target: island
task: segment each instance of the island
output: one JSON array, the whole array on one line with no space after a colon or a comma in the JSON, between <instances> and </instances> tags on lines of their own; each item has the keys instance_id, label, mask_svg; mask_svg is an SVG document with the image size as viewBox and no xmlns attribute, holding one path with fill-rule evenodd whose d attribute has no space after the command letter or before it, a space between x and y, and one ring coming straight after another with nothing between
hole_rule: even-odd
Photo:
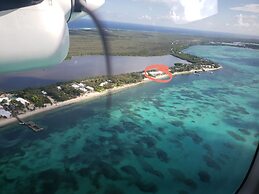
<instances>
[{"instance_id":1,"label":"island","mask_svg":"<svg viewBox=\"0 0 259 194\"><path fill-rule=\"evenodd\" d=\"M37 88L28 88L16 91L6 92L0 91L0 128L10 123L17 121L17 117L23 119L36 114L83 101L90 100L117 92L130 87L149 82L143 72L131 72L119 75L88 77L84 79L71 81L63 83L58 83ZM173 76L192 73L199 76L200 72L216 70L222 68L222 66L208 59L188 54L185 51L188 47L196 45L230 45L224 43L231 43L230 46L254 46L258 44L258 40L249 40L230 38L198 36L167 33L150 32L128 31L111 30L107 31L111 49L111 56L158 56L170 54L187 62L183 63L175 63L169 69ZM74 56L97 55L103 54L102 47L97 30L70 30L71 38L71 47L67 59ZM166 75L154 69L149 72L149 75L159 79L166 79Z\"/></svg>"},{"instance_id":2,"label":"island","mask_svg":"<svg viewBox=\"0 0 259 194\"><path fill-rule=\"evenodd\" d=\"M2 127L18 120L22 125L25 122L21 122L24 118L60 107L83 101L90 100L120 91L124 89L151 81L145 77L144 71L141 72L136 72L110 76L100 76L79 80L63 83L59 83L38 88L29 88L13 92L3 93L5 92L0 92L0 127ZM177 63L169 69L173 76L184 74L196 73L207 71L217 70L222 67L217 64L212 63L198 64L189 63L185 64L181 63ZM166 79L167 75L155 69L147 72L150 76L159 79Z\"/></svg>"}]
</instances>

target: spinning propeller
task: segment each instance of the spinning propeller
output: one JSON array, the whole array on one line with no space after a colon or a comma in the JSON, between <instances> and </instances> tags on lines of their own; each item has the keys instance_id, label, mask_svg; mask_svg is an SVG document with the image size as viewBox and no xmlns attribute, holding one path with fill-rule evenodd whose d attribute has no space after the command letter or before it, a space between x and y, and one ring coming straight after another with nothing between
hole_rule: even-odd
<instances>
[{"instance_id":1,"label":"spinning propeller","mask_svg":"<svg viewBox=\"0 0 259 194\"><path fill-rule=\"evenodd\" d=\"M84 16L88 14L94 21L101 35L104 49L106 56L106 63L109 68L109 64L108 47L106 37L101 24L93 12L104 4L105 0L1 0L0 5L0 41L1 45L0 50L0 68L3 66L27 66L31 67L44 65L45 66L57 64L63 61L68 54L69 46L69 31L67 23ZM110 69L108 68L107 73L110 74Z\"/></svg>"}]
</instances>

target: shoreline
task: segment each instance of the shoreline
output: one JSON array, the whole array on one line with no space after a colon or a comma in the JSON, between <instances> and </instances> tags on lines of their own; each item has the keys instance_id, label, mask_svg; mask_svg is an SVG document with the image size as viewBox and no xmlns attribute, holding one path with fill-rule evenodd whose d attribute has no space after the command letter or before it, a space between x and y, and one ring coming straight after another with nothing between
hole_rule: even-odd
<instances>
[{"instance_id":1,"label":"shoreline","mask_svg":"<svg viewBox=\"0 0 259 194\"><path fill-rule=\"evenodd\" d=\"M47 106L43 108L39 108L33 111L28 111L25 113L18 115L20 119L25 119L36 115L56 109L64 107L69 105L76 104L81 102L85 102L89 101L94 100L101 97L106 96L110 94L114 94L118 92L122 91L128 88L130 88L146 83L150 82L152 81L146 78L141 81L142 82L128 84L110 89L102 92L95 92L72 99L66 101L60 102L58 102L52 105L47 105ZM209 69L204 69L205 71L201 70L203 69L197 70L186 71L180 72L176 72L171 75L175 76L180 75L192 74L196 72L205 72L218 70L222 68L221 65L219 68ZM10 124L12 124L18 122L16 118L12 117L13 118L5 119L0 119L0 129ZM167 75L164 75L160 76L155 77L157 78L163 78L167 77Z\"/></svg>"},{"instance_id":2,"label":"shoreline","mask_svg":"<svg viewBox=\"0 0 259 194\"><path fill-rule=\"evenodd\" d=\"M124 90L128 88L134 87L138 85L143 84L147 82L149 82L149 80L143 80L143 81L136 83L129 84L117 87L101 92L95 92L72 99L66 101L60 102L58 102L52 105L47 105L47 106L43 108L39 108L33 111L28 111L25 113L19 115L18 114L19 118L24 119L46 112L60 108L70 105L75 104L82 102L84 102L91 101L110 94L114 94L120 91ZM5 126L16 122L18 123L17 119L14 117L7 119L1 119L0 122L0 128L5 127Z\"/></svg>"}]
</instances>

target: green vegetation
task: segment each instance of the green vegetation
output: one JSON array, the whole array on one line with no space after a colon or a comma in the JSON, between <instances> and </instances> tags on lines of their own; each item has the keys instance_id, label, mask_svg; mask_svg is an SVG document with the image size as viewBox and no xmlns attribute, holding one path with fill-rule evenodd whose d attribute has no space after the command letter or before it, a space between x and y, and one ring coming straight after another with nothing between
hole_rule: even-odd
<instances>
[{"instance_id":1,"label":"green vegetation","mask_svg":"<svg viewBox=\"0 0 259 194\"><path fill-rule=\"evenodd\" d=\"M76 97L79 96L80 96L81 92L80 91L75 89L68 84L62 84L62 86L60 90L57 88L57 85L52 85L44 87L43 90L47 92L48 96L49 96L56 101L59 102L65 101Z\"/></svg>"},{"instance_id":2,"label":"green vegetation","mask_svg":"<svg viewBox=\"0 0 259 194\"><path fill-rule=\"evenodd\" d=\"M129 73L127 74L116 75L108 77L106 76L101 76L70 82L63 83L42 87L38 89L31 88L15 92L15 96L23 98L33 103L35 107L39 107L40 108L45 106L45 104L52 104L50 98L56 102L60 102L75 98L85 93L80 90L76 89L71 86L74 84L78 84L80 83L90 87L94 88L94 91L101 92L108 89L120 86L127 84L141 82L143 79L143 75L140 73ZM100 87L100 84L108 80L110 81L105 85ZM12 103L20 110L24 109L24 107L16 106L17 103ZM45 96L43 93L43 91L47 93Z\"/></svg>"},{"instance_id":3,"label":"green vegetation","mask_svg":"<svg viewBox=\"0 0 259 194\"><path fill-rule=\"evenodd\" d=\"M108 39L110 44L110 51L111 55L122 56L157 56L166 55L170 54L171 44L172 40L180 40L184 39L188 42L192 41L197 41L197 39L195 38L177 34L162 33L154 32L147 32L125 31L109 31ZM70 31L70 39L71 43L70 45L70 49L67 59L71 58L72 56L93 55L98 55L103 54L102 43L101 43L99 35L97 31L74 30ZM198 41L202 40L198 37Z\"/></svg>"},{"instance_id":4,"label":"green vegetation","mask_svg":"<svg viewBox=\"0 0 259 194\"><path fill-rule=\"evenodd\" d=\"M16 96L26 99L31 102L36 106L34 107L45 107L45 104L51 104L51 101L44 95L42 93L40 89L26 89L24 90L23 90L16 92Z\"/></svg>"},{"instance_id":5,"label":"green vegetation","mask_svg":"<svg viewBox=\"0 0 259 194\"><path fill-rule=\"evenodd\" d=\"M187 35L174 32L170 33L152 32L127 31L113 30L108 30L108 38L110 45L110 51L111 55L124 56L158 56L171 54L171 48L173 47L176 51L180 51L187 47L191 45L206 44L210 44L210 42L245 42L247 47L251 43L259 43L258 40L251 39L251 40L233 37L215 37L207 37L200 35ZM103 50L99 35L97 31L93 30L70 30L70 50L67 59L69 59L73 56L94 55L98 55L103 54ZM257 47L254 45L250 45L250 47ZM172 46L172 42L177 43Z\"/></svg>"},{"instance_id":6,"label":"green vegetation","mask_svg":"<svg viewBox=\"0 0 259 194\"><path fill-rule=\"evenodd\" d=\"M110 44L110 55L129 56L158 56L171 54L172 55L197 65L212 65L214 62L207 60L191 55L183 53L182 51L190 46L194 45L203 44L207 44L212 41L225 40L221 38L212 38L197 36L185 35L168 33L148 32L124 31L109 31L108 39ZM71 41L70 50L67 59L71 58L72 56L91 55L98 55L103 54L102 46L99 35L96 31L72 30L70 32L71 36ZM216 68L219 65L215 64Z\"/></svg>"},{"instance_id":7,"label":"green vegetation","mask_svg":"<svg viewBox=\"0 0 259 194\"><path fill-rule=\"evenodd\" d=\"M187 61L191 63L193 67L192 67L189 65L185 64L185 66L191 69L198 69L202 67L208 66L212 66L212 67L216 68L220 67L220 65L213 62L213 61L206 59L201 58L193 55L188 54L183 52L183 50L193 45L193 43L187 43L184 41L174 41L176 42L172 42L171 54L174 56ZM181 64L182 66L184 65L182 64ZM194 67L195 66L197 67Z\"/></svg>"},{"instance_id":8,"label":"green vegetation","mask_svg":"<svg viewBox=\"0 0 259 194\"><path fill-rule=\"evenodd\" d=\"M197 64L188 64L179 63L175 64L175 66L169 68L171 72L171 73L180 72L195 70L199 71L204 69L205 67L205 66ZM212 68L217 68L215 67L209 67Z\"/></svg>"}]
</instances>

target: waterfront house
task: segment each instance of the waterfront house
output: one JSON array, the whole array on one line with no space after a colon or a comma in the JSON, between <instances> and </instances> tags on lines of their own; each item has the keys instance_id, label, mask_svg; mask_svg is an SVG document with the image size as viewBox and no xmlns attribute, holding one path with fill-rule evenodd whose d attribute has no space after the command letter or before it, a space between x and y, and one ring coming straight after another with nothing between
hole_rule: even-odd
<instances>
[{"instance_id":1,"label":"waterfront house","mask_svg":"<svg viewBox=\"0 0 259 194\"><path fill-rule=\"evenodd\" d=\"M89 92L93 92L94 90L94 88L89 86L86 86L86 88Z\"/></svg>"},{"instance_id":2,"label":"waterfront house","mask_svg":"<svg viewBox=\"0 0 259 194\"><path fill-rule=\"evenodd\" d=\"M12 114L11 113L11 112L4 110L2 106L0 108L0 118L10 118Z\"/></svg>"},{"instance_id":3,"label":"waterfront house","mask_svg":"<svg viewBox=\"0 0 259 194\"><path fill-rule=\"evenodd\" d=\"M84 88L85 86L85 84L81 83L77 85L81 88Z\"/></svg>"},{"instance_id":4,"label":"waterfront house","mask_svg":"<svg viewBox=\"0 0 259 194\"><path fill-rule=\"evenodd\" d=\"M80 88L79 89L79 90L85 93L89 91L88 90L86 88L82 87Z\"/></svg>"},{"instance_id":5,"label":"waterfront house","mask_svg":"<svg viewBox=\"0 0 259 194\"><path fill-rule=\"evenodd\" d=\"M98 85L102 87L108 84L110 82L106 81L101 83Z\"/></svg>"},{"instance_id":6,"label":"waterfront house","mask_svg":"<svg viewBox=\"0 0 259 194\"><path fill-rule=\"evenodd\" d=\"M163 73L162 71L149 71L148 73L152 76L154 77L160 75L164 74Z\"/></svg>"},{"instance_id":7,"label":"waterfront house","mask_svg":"<svg viewBox=\"0 0 259 194\"><path fill-rule=\"evenodd\" d=\"M22 98L18 97L17 99L16 97L16 101L17 101L23 104L24 105L30 104L28 101Z\"/></svg>"},{"instance_id":8,"label":"waterfront house","mask_svg":"<svg viewBox=\"0 0 259 194\"><path fill-rule=\"evenodd\" d=\"M77 84L72 84L72 87L75 89L79 89L81 87Z\"/></svg>"},{"instance_id":9,"label":"waterfront house","mask_svg":"<svg viewBox=\"0 0 259 194\"><path fill-rule=\"evenodd\" d=\"M89 91L85 88L85 84L81 83L79 84L72 84L72 87L77 90L79 90L85 93Z\"/></svg>"}]
</instances>

